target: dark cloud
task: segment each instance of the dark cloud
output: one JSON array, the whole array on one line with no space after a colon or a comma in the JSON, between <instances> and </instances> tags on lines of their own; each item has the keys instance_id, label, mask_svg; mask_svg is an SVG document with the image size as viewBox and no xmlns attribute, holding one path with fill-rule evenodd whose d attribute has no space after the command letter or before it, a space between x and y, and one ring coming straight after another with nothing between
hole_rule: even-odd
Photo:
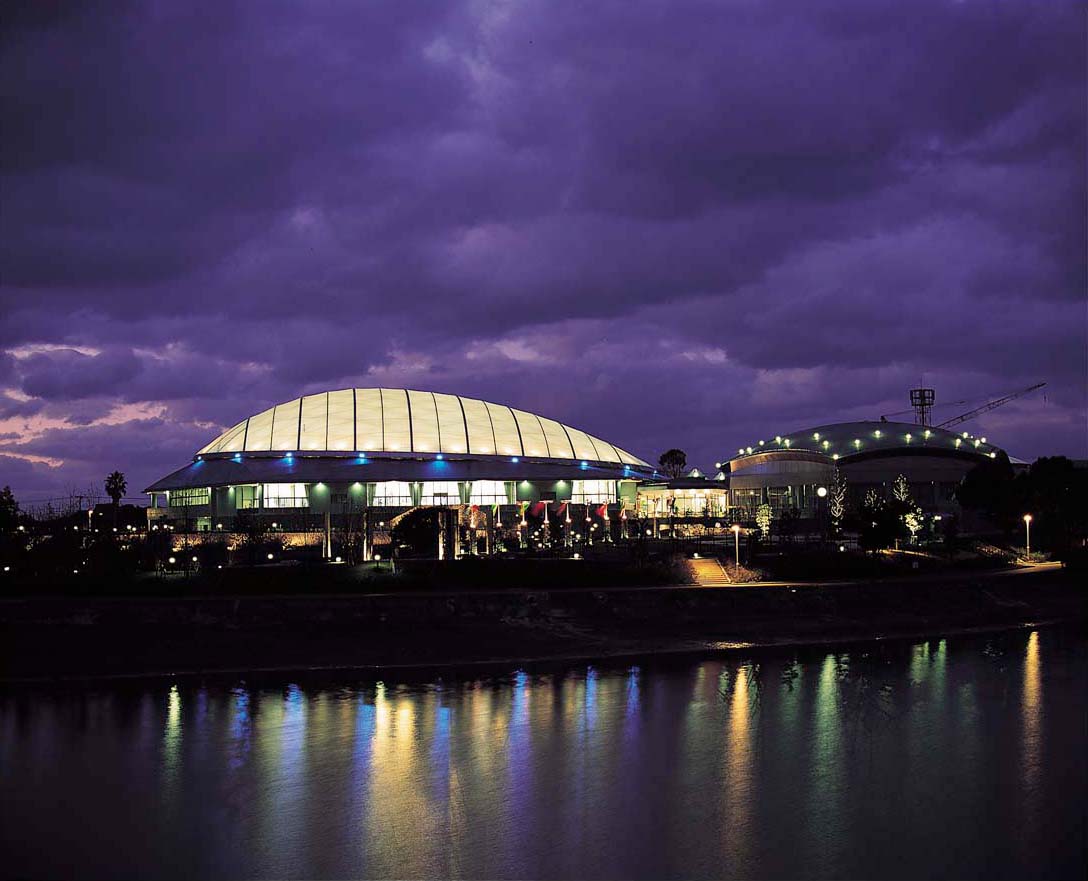
<instances>
[{"instance_id":1,"label":"dark cloud","mask_svg":"<svg viewBox=\"0 0 1088 881\"><path fill-rule=\"evenodd\" d=\"M305 391L355 384L411 385L489 397L557 416L647 455L679 442L704 466L755 436L815 422L901 410L906 389L924 375L945 400L981 398L1046 378L1048 399L995 412L982 427L1017 455L1086 454L1086 58L1082 4L856 0L666 4L616 1L587 4L208 3L8 4L0 29L0 349L0 449L66 464L19 466L28 487L117 467L120 452L150 481L223 425Z\"/></svg>"}]
</instances>

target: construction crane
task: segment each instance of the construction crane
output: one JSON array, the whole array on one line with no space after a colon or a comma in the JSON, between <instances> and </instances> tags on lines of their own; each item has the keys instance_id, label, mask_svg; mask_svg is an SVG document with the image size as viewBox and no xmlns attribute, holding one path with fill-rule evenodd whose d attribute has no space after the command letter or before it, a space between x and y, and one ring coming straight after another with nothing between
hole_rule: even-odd
<instances>
[{"instance_id":1,"label":"construction crane","mask_svg":"<svg viewBox=\"0 0 1088 881\"><path fill-rule=\"evenodd\" d=\"M945 429L965 422L983 413L988 412L1016 399L1045 386L1047 382L1041 382L1031 386L988 402L978 407L940 423L936 427Z\"/></svg>"},{"instance_id":2,"label":"construction crane","mask_svg":"<svg viewBox=\"0 0 1088 881\"><path fill-rule=\"evenodd\" d=\"M919 404L910 408L886 414L880 415L880 422L888 422L893 417L900 416L912 413L916 414L919 420L926 418L927 422L919 422L919 424L928 424L928 408L924 416L919 413ZM964 400L940 403L938 404L928 403L924 406L931 408L935 406L945 407L968 403Z\"/></svg>"}]
</instances>

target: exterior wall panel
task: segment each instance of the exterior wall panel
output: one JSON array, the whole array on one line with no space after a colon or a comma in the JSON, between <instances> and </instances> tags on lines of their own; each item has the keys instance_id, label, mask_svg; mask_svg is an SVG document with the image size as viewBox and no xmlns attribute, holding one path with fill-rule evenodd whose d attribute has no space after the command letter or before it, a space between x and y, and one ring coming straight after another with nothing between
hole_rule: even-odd
<instances>
[{"instance_id":1,"label":"exterior wall panel","mask_svg":"<svg viewBox=\"0 0 1088 881\"><path fill-rule=\"evenodd\" d=\"M524 455L529 456L548 457L548 445L538 418L533 414L510 408L520 429L523 451Z\"/></svg>"},{"instance_id":2,"label":"exterior wall panel","mask_svg":"<svg viewBox=\"0 0 1088 881\"><path fill-rule=\"evenodd\" d=\"M455 396L436 392L433 396L438 416L438 421L441 444L441 451L445 453L467 453L468 447L465 425L465 419L459 399Z\"/></svg>"},{"instance_id":3,"label":"exterior wall panel","mask_svg":"<svg viewBox=\"0 0 1088 881\"><path fill-rule=\"evenodd\" d=\"M540 417L539 420L545 436L549 450L549 456L553 458L574 458L575 456L571 443L562 425L553 420Z\"/></svg>"},{"instance_id":4,"label":"exterior wall panel","mask_svg":"<svg viewBox=\"0 0 1088 881\"><path fill-rule=\"evenodd\" d=\"M384 449L382 407L381 395L379 389L356 389L356 449L362 451L380 451Z\"/></svg>"},{"instance_id":5,"label":"exterior wall panel","mask_svg":"<svg viewBox=\"0 0 1088 881\"><path fill-rule=\"evenodd\" d=\"M328 393L326 393L302 397L301 412L301 420L299 438L299 448L303 450L326 450L327 444Z\"/></svg>"},{"instance_id":6,"label":"exterior wall panel","mask_svg":"<svg viewBox=\"0 0 1088 881\"><path fill-rule=\"evenodd\" d=\"M243 446L246 426L248 420L244 420L224 434L221 439L210 452L237 452L242 450Z\"/></svg>"},{"instance_id":7,"label":"exterior wall panel","mask_svg":"<svg viewBox=\"0 0 1088 881\"><path fill-rule=\"evenodd\" d=\"M411 408L412 432L412 444L414 451L423 452L436 452L440 450L439 426L435 402L432 393L410 390L408 394Z\"/></svg>"},{"instance_id":8,"label":"exterior wall panel","mask_svg":"<svg viewBox=\"0 0 1088 881\"><path fill-rule=\"evenodd\" d=\"M621 460L616 450L612 445L593 436L589 436L590 441L597 452L597 459L609 462L620 462Z\"/></svg>"},{"instance_id":9,"label":"exterior wall panel","mask_svg":"<svg viewBox=\"0 0 1088 881\"><path fill-rule=\"evenodd\" d=\"M581 431L567 426L567 431L574 448L574 456L579 459L594 460L598 458L597 453L590 440L588 435Z\"/></svg>"},{"instance_id":10,"label":"exterior wall panel","mask_svg":"<svg viewBox=\"0 0 1088 881\"><path fill-rule=\"evenodd\" d=\"M462 397L461 402L464 408L465 418L468 430L469 452L476 454L495 455L495 442L490 415L484 402Z\"/></svg>"},{"instance_id":11,"label":"exterior wall panel","mask_svg":"<svg viewBox=\"0 0 1088 881\"><path fill-rule=\"evenodd\" d=\"M274 412L272 431L272 450L281 451L294 450L298 448L299 417L300 411L300 398L295 400L276 406Z\"/></svg>"},{"instance_id":12,"label":"exterior wall panel","mask_svg":"<svg viewBox=\"0 0 1088 881\"><path fill-rule=\"evenodd\" d=\"M509 408L493 404L487 402L487 406L492 422L496 446L496 454L520 456L523 452L517 425Z\"/></svg>"},{"instance_id":13,"label":"exterior wall panel","mask_svg":"<svg viewBox=\"0 0 1088 881\"><path fill-rule=\"evenodd\" d=\"M328 408L327 449L337 451L345 451L354 449L354 404L353 393L351 389L329 392L328 397Z\"/></svg>"},{"instance_id":14,"label":"exterior wall panel","mask_svg":"<svg viewBox=\"0 0 1088 881\"><path fill-rule=\"evenodd\" d=\"M271 447L273 417L275 408L270 408L250 418L249 425L246 435L245 450L250 451L268 451Z\"/></svg>"},{"instance_id":15,"label":"exterior wall panel","mask_svg":"<svg viewBox=\"0 0 1088 881\"><path fill-rule=\"evenodd\" d=\"M411 430L406 390L400 389L381 389L383 414L384 436L383 449L388 452L411 452Z\"/></svg>"}]
</instances>

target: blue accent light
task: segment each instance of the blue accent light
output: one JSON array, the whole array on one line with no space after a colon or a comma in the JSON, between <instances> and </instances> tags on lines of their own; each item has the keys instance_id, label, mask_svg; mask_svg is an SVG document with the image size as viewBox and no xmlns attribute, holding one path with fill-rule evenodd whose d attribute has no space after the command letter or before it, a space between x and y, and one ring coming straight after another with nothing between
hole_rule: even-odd
<instances>
[{"instance_id":1,"label":"blue accent light","mask_svg":"<svg viewBox=\"0 0 1088 881\"><path fill-rule=\"evenodd\" d=\"M588 462L583 460L580 464L580 468L584 470L588 469Z\"/></svg>"},{"instance_id":2,"label":"blue accent light","mask_svg":"<svg viewBox=\"0 0 1088 881\"><path fill-rule=\"evenodd\" d=\"M240 462L242 461L242 457L240 453L235 453L232 459L236 462Z\"/></svg>"},{"instance_id":3,"label":"blue accent light","mask_svg":"<svg viewBox=\"0 0 1088 881\"><path fill-rule=\"evenodd\" d=\"M516 463L520 462L519 457L515 456L510 458L512 463Z\"/></svg>"},{"instance_id":4,"label":"blue accent light","mask_svg":"<svg viewBox=\"0 0 1088 881\"><path fill-rule=\"evenodd\" d=\"M443 454L439 453L436 456L436 460L440 461L444 459L444 458Z\"/></svg>"},{"instance_id":5,"label":"blue accent light","mask_svg":"<svg viewBox=\"0 0 1088 881\"><path fill-rule=\"evenodd\" d=\"M291 452L287 452L284 457L284 458L289 460L293 459L293 453Z\"/></svg>"}]
</instances>

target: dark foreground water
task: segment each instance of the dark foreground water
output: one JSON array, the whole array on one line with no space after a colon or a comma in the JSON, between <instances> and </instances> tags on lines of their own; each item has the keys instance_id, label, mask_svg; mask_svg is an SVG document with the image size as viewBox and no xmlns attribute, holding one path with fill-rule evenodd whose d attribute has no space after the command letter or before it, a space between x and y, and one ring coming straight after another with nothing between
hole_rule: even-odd
<instances>
[{"instance_id":1,"label":"dark foreground water","mask_svg":"<svg viewBox=\"0 0 1088 881\"><path fill-rule=\"evenodd\" d=\"M9 876L176 877L866 877L1082 877L1085 864L1086 641L1068 631L1044 630L844 650L763 651L724 660L512 674L484 679L446 678L427 682L292 680L277 682L110 684L77 689L0 692L0 872Z\"/></svg>"}]
</instances>

